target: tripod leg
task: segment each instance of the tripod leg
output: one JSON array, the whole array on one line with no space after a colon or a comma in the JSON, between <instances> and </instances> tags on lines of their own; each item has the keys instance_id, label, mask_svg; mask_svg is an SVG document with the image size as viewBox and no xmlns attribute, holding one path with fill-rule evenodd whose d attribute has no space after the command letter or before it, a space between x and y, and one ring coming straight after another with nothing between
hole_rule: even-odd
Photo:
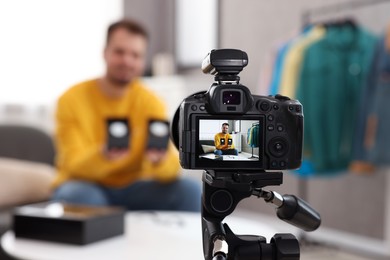
<instances>
[{"instance_id":1,"label":"tripod leg","mask_svg":"<svg viewBox=\"0 0 390 260\"><path fill-rule=\"evenodd\" d=\"M202 224L203 244L203 248L205 260L212 260L214 256L214 243L215 239L220 238L225 240L225 231L221 221L217 219L209 219L203 216L202 217Z\"/></svg>"}]
</instances>

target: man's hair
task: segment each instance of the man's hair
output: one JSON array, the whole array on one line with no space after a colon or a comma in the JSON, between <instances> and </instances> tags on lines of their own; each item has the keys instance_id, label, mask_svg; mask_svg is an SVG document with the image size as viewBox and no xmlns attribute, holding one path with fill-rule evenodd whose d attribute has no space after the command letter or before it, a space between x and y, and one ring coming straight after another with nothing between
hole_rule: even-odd
<instances>
[{"instance_id":1,"label":"man's hair","mask_svg":"<svg viewBox=\"0 0 390 260\"><path fill-rule=\"evenodd\" d=\"M146 39L148 39L149 38L147 30L139 23L133 20L127 19L123 19L112 24L108 27L106 40L106 44L108 43L113 32L117 30L118 29L122 28L129 32L133 34L142 36Z\"/></svg>"},{"instance_id":2,"label":"man's hair","mask_svg":"<svg viewBox=\"0 0 390 260\"><path fill-rule=\"evenodd\" d=\"M224 123L223 122L222 127L225 125L227 125L229 128L229 124L228 123Z\"/></svg>"}]
</instances>

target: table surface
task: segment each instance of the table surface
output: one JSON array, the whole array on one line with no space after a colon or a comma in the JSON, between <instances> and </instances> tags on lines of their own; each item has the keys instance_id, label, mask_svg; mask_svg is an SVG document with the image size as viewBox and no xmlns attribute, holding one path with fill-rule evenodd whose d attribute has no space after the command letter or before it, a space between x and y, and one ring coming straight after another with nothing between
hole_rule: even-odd
<instances>
[{"instance_id":1,"label":"table surface","mask_svg":"<svg viewBox=\"0 0 390 260\"><path fill-rule=\"evenodd\" d=\"M200 214L196 213L176 212L134 212L126 214L125 227L125 235L104 240L84 246L80 246L57 243L27 239L15 238L13 231L6 232L1 239L1 245L5 251L10 255L25 260L63 260L67 259L100 260L113 259L117 260L140 259L165 259L173 260L177 259L196 260L204 259L202 246L201 223L201 219ZM261 235L267 237L267 241L278 231L269 226L255 221L237 217L228 217L227 222L235 234L246 234Z\"/></svg>"},{"instance_id":2,"label":"table surface","mask_svg":"<svg viewBox=\"0 0 390 260\"><path fill-rule=\"evenodd\" d=\"M242 152L240 155L220 155L218 156L212 153L201 155L202 159L203 158L214 160L221 159L219 160L230 161L238 161L236 160L243 161L254 161L259 160L257 156L257 158L249 158L252 156L251 154Z\"/></svg>"}]
</instances>

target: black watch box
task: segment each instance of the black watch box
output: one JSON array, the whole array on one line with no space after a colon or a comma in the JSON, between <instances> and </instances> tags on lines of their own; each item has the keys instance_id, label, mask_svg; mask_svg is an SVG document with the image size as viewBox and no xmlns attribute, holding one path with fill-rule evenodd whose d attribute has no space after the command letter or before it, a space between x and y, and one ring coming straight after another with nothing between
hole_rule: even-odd
<instances>
[{"instance_id":1,"label":"black watch box","mask_svg":"<svg viewBox=\"0 0 390 260\"><path fill-rule=\"evenodd\" d=\"M79 245L84 245L105 239L124 234L124 221L125 209L114 207L99 207L70 204L59 202L47 202L42 203L27 205L15 208L13 216L13 230L16 237L41 240Z\"/></svg>"}]
</instances>

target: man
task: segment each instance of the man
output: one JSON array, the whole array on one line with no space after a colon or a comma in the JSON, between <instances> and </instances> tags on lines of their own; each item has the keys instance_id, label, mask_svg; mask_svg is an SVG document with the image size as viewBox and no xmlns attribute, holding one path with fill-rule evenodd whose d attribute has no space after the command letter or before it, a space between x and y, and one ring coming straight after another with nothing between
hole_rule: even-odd
<instances>
[{"instance_id":1,"label":"man","mask_svg":"<svg viewBox=\"0 0 390 260\"><path fill-rule=\"evenodd\" d=\"M238 152L234 147L232 136L228 133L229 128L229 124L227 123L223 123L222 126L222 132L216 134L214 138L214 139L216 150L214 151L215 155L221 156L222 155L238 155Z\"/></svg>"},{"instance_id":2,"label":"man","mask_svg":"<svg viewBox=\"0 0 390 260\"><path fill-rule=\"evenodd\" d=\"M146 149L148 136L148 125L151 120L166 120L166 110L161 100L145 87L139 78L144 73L148 37L145 29L135 22L127 20L123 20L111 25L108 29L104 57L106 65L106 72L103 77L80 83L66 91L59 99L56 114L56 142L58 151L57 158L58 175L54 183L54 189L53 199L74 203L94 205L108 205L123 206L130 210L173 210L200 211L200 188L198 184L186 179L178 179L180 167L176 150L170 142L167 150ZM109 149L107 143L107 119L124 118L129 122L129 144L127 148Z\"/></svg>"}]
</instances>

